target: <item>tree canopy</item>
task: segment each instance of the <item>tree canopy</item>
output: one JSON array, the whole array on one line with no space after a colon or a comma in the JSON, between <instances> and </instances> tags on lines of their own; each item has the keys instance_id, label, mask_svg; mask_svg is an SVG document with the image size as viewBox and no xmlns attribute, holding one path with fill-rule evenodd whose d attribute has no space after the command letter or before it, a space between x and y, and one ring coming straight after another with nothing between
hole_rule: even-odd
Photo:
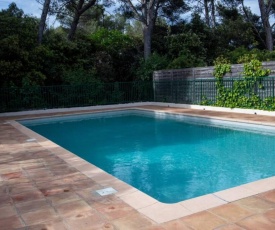
<instances>
[{"instance_id":1,"label":"tree canopy","mask_svg":"<svg viewBox=\"0 0 275 230\"><path fill-rule=\"evenodd\" d=\"M259 0L260 15L253 14L242 0L224 0L220 1L210 0L199 1L169 0L145 0L139 1L123 0L118 1L104 0L39 0L43 7L40 19L26 14L12 2L8 8L0 11L0 87L38 85L89 84L95 82L105 82L151 80L153 70L172 68L182 68L212 65L215 59L221 56L225 57L233 63L237 63L245 55L256 55L259 60L274 60L275 54L273 50L274 31L272 24L275 9L273 1L265 1ZM46 20L50 15L60 22L59 27L51 27Z\"/></svg>"}]
</instances>

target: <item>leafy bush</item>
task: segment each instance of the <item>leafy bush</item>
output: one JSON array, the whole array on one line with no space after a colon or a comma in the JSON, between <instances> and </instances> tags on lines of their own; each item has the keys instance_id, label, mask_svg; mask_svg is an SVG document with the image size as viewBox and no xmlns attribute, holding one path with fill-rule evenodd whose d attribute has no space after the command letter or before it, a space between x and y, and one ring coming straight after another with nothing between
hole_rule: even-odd
<instances>
[{"instance_id":1,"label":"leafy bush","mask_svg":"<svg viewBox=\"0 0 275 230\"><path fill-rule=\"evenodd\" d=\"M153 72L157 70L159 70L166 69L168 65L168 61L166 57L165 56L161 56L155 53L151 55L147 60L141 59L139 68L137 69L136 74L138 80L144 80L142 81L148 80L152 80Z\"/></svg>"}]
</instances>

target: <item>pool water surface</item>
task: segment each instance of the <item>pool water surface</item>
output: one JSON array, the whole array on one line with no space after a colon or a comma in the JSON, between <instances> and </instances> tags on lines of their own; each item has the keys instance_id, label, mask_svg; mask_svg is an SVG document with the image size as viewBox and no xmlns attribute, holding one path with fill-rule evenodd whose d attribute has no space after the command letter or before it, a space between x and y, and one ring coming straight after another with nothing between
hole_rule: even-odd
<instances>
[{"instance_id":1,"label":"pool water surface","mask_svg":"<svg viewBox=\"0 0 275 230\"><path fill-rule=\"evenodd\" d=\"M99 113L95 114L44 119L28 120L19 122L27 127L51 140L116 177L151 196L161 202L168 203L174 203L199 196L219 191L246 183L273 176L275 175L275 143L275 133L274 128L240 123L197 118L159 113L129 110L129 111Z\"/></svg>"}]
</instances>

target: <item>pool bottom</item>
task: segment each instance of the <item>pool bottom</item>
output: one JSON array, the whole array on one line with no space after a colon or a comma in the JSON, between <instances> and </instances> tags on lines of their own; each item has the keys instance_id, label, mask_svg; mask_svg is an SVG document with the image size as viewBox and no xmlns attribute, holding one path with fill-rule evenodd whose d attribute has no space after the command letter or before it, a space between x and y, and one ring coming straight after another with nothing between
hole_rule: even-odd
<instances>
[{"instance_id":1,"label":"pool bottom","mask_svg":"<svg viewBox=\"0 0 275 230\"><path fill-rule=\"evenodd\" d=\"M21 132L29 136L29 138L35 138L40 145L51 152L56 156L64 160L69 165L74 167L84 174L92 179L101 186L107 187L111 186L118 191L115 196L131 206L136 210L154 221L158 223L162 223L179 218L215 207L234 201L268 191L275 188L275 177L273 177L222 191L214 194L210 194L175 204L164 204L157 201L140 191L121 181L82 159L38 134L26 128L15 121L11 121L11 124Z\"/></svg>"}]
</instances>

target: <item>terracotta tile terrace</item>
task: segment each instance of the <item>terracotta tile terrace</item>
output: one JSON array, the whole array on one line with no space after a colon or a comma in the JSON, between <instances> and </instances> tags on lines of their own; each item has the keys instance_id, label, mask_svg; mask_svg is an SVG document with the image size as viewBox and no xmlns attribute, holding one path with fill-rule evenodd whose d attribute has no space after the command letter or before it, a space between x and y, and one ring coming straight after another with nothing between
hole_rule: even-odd
<instances>
[{"instance_id":1,"label":"terracotta tile terrace","mask_svg":"<svg viewBox=\"0 0 275 230\"><path fill-rule=\"evenodd\" d=\"M15 120L25 118L62 115L76 113L83 113L83 111L27 115L0 116L0 229L55 229L59 230L66 229L73 229L80 230L84 229L149 230L200 230L214 229L218 230L265 229L275 229L275 177L262 180L212 194L170 205L161 203L99 169L70 152L19 124ZM275 117L270 116L242 114L156 106L140 106L135 108L141 109L179 113L194 116L199 116L266 124L275 126ZM105 196L99 195L96 191L110 186L119 192ZM85 113L98 111L100 110L85 110Z\"/></svg>"}]
</instances>

